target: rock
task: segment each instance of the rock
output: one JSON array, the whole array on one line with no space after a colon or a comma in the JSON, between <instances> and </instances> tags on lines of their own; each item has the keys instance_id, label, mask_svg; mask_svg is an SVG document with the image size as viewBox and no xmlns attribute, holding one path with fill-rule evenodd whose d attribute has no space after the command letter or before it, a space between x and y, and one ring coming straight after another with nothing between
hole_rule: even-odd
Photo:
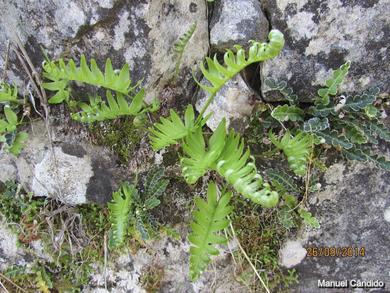
<instances>
[{"instance_id":1,"label":"rock","mask_svg":"<svg viewBox=\"0 0 390 293\"><path fill-rule=\"evenodd\" d=\"M246 47L248 46L250 40L258 40L265 41L267 38L269 26L267 19L262 11L258 0L243 0L239 1L233 0L223 0L219 1L216 1L210 25L210 44L213 50L225 52L225 49L232 48L236 44Z\"/></svg>"},{"instance_id":2,"label":"rock","mask_svg":"<svg viewBox=\"0 0 390 293\"><path fill-rule=\"evenodd\" d=\"M159 94L166 85L171 82L174 74L177 57L173 51L173 43L196 22L198 27L186 48L183 58L178 86L185 94L192 91L193 87L188 85L192 83L191 67L202 61L208 50L208 27L205 0L150 0L134 1L96 0L82 1L78 0L56 1L34 1L26 3L21 0L9 2L4 0L0 0L0 5L3 9L0 13L0 72L4 71L7 39L14 40L13 31L17 32L36 67L40 67L43 57L40 46L46 50L51 58L57 58L64 55L78 59L81 53L97 59L98 64L102 67L107 57L112 59L114 68L120 68L126 62L130 65L133 83L141 80L146 90L146 100L150 101ZM24 75L21 66L15 60L15 55L11 53L7 73L9 80L23 86Z\"/></svg>"},{"instance_id":3,"label":"rock","mask_svg":"<svg viewBox=\"0 0 390 293\"><path fill-rule=\"evenodd\" d=\"M18 240L16 235L9 229L5 223L0 222L0 273L7 269L10 265L15 264L21 264L23 261L23 257L24 253L23 253L22 249L18 248Z\"/></svg>"},{"instance_id":4,"label":"rock","mask_svg":"<svg viewBox=\"0 0 390 293\"><path fill-rule=\"evenodd\" d=\"M280 251L279 253L280 255L280 264L287 268L290 268L297 265L298 264L305 258L306 254L306 250L302 245L300 241L292 240L288 240L284 245Z\"/></svg>"},{"instance_id":5,"label":"rock","mask_svg":"<svg viewBox=\"0 0 390 293\"><path fill-rule=\"evenodd\" d=\"M110 200L112 192L117 184L112 172L115 166L115 163L109 153L102 148L90 144L76 137L54 137L55 143L52 150L46 134L46 130L42 122L33 123L33 124L26 147L17 158L7 154L0 154L1 161L9 162L4 166L13 172L2 172L0 180L4 182L9 179L16 180L21 183L25 190L30 191L36 196L54 197L67 204L73 205L88 202L104 203Z\"/></svg>"},{"instance_id":6,"label":"rock","mask_svg":"<svg viewBox=\"0 0 390 293\"><path fill-rule=\"evenodd\" d=\"M331 166L325 174L323 188L318 194L312 194L310 200L311 210L322 226L316 230L307 230L301 229L297 236L305 248L316 247L352 247L353 257L331 257L327 256L315 257L307 257L295 267L299 275L299 285L295 288L296 292L309 293L318 291L317 280L349 280L354 279L367 280L380 280L387 283L389 279L388 265L390 261L390 255L387 253L390 239L389 229L388 212L390 205L390 178L389 173L376 169L373 165L365 163L355 163L351 164L338 163ZM361 248L365 248L365 256L355 256L357 247L359 254Z\"/></svg>"},{"instance_id":7,"label":"rock","mask_svg":"<svg viewBox=\"0 0 390 293\"><path fill-rule=\"evenodd\" d=\"M269 15L272 28L279 29L285 34L286 44L280 56L264 63L261 70L262 82L262 94L267 101L280 100L281 96L265 85L264 80L268 78L286 82L302 100L308 101L313 100L319 87L324 85L326 79L330 77L331 70L336 69L348 60L352 62L350 72L341 88L342 92L352 93L361 92L371 86L379 86L382 92L388 93L390 85L388 71L389 63L387 59L390 36L390 3L386 0L367 1L363 0L349 1L339 0L321 1L297 0L293 1L265 0L265 8Z\"/></svg>"},{"instance_id":8,"label":"rock","mask_svg":"<svg viewBox=\"0 0 390 293\"><path fill-rule=\"evenodd\" d=\"M236 75L232 80L228 81L224 87L217 93L212 104L208 108L204 116L213 111L213 114L206 123L212 130L216 129L223 118L226 118L227 126L230 125L238 130L243 130L245 123L243 123L251 113L254 106L254 92L248 88L246 84L240 75ZM200 90L198 101L195 108L200 111L205 103L209 94L206 94L204 90Z\"/></svg>"}]
</instances>

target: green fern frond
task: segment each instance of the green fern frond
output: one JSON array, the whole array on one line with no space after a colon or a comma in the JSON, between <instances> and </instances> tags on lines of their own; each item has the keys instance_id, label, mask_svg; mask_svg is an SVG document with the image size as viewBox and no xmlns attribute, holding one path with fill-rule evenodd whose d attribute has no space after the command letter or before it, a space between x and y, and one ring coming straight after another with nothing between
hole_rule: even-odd
<instances>
[{"instance_id":1,"label":"green fern frond","mask_svg":"<svg viewBox=\"0 0 390 293\"><path fill-rule=\"evenodd\" d=\"M9 105L5 105L4 108L5 119L0 119L0 142L4 142L4 149L15 156L19 155L24 146L26 141L27 141L28 135L26 132L17 132L17 126L20 124L18 120L17 115L11 108Z\"/></svg>"},{"instance_id":2,"label":"green fern frond","mask_svg":"<svg viewBox=\"0 0 390 293\"><path fill-rule=\"evenodd\" d=\"M161 117L159 123L155 123L153 128L149 128L149 137L151 141L152 148L156 151L164 148L170 145L175 144L181 139L185 137L190 133L194 131L198 126L195 125L195 114L192 105L189 105L185 111L184 120L184 124L178 115L174 110L170 110L170 116L167 118ZM204 118L202 121L200 126L203 126L206 122L208 118Z\"/></svg>"},{"instance_id":3,"label":"green fern frond","mask_svg":"<svg viewBox=\"0 0 390 293\"><path fill-rule=\"evenodd\" d=\"M57 92L53 97L49 99L49 103L55 104L68 100L70 93L68 86L69 81L76 81L108 89L124 95L127 95L136 88L131 86L131 82L128 63L127 65L126 63L118 73L114 70L110 59L107 59L105 65L104 74L99 68L95 60L91 59L89 66L84 55L82 55L80 59L80 67L76 66L74 61L70 59L67 65L63 59L58 60L57 62L48 60L43 63L43 76L52 82L43 83L43 87L48 90Z\"/></svg>"},{"instance_id":4,"label":"green fern frond","mask_svg":"<svg viewBox=\"0 0 390 293\"><path fill-rule=\"evenodd\" d=\"M117 93L115 98L108 89L106 94L108 103L104 102L100 96L94 97L90 97L90 103L80 103L80 107L82 111L72 114L72 119L82 122L88 123L92 123L97 121L101 121L114 119L125 116L136 116L141 114L147 109L143 108L143 102L145 94L144 90L142 89L135 95L129 104L123 94Z\"/></svg>"},{"instance_id":5,"label":"green fern frond","mask_svg":"<svg viewBox=\"0 0 390 293\"><path fill-rule=\"evenodd\" d=\"M336 116L337 114L337 113L335 109L335 106L332 101L329 104L325 106L323 105L319 105L313 106L309 108L310 113L314 115L314 116L323 117L323 118L327 117L331 115Z\"/></svg>"},{"instance_id":6,"label":"green fern frond","mask_svg":"<svg viewBox=\"0 0 390 293\"><path fill-rule=\"evenodd\" d=\"M333 71L332 77L330 79L326 80L326 88L322 88L318 90L318 94L320 98L316 100L316 104L325 106L329 104L330 100L330 96L334 96L337 94L337 90L338 88L341 84L348 73L350 66L351 62L347 61L346 63L341 66L338 70Z\"/></svg>"},{"instance_id":7,"label":"green fern frond","mask_svg":"<svg viewBox=\"0 0 390 293\"><path fill-rule=\"evenodd\" d=\"M281 106L283 105L278 106L271 112L271 116L277 120L282 122L287 121L303 121L303 119L304 111L300 108L296 106L290 106L286 104L286 105Z\"/></svg>"},{"instance_id":8,"label":"green fern frond","mask_svg":"<svg viewBox=\"0 0 390 293\"><path fill-rule=\"evenodd\" d=\"M352 96L353 97L348 97L343 108L344 110L349 111L356 111L354 112L361 110L370 105L375 101L380 91L379 88L371 88L363 93L362 95Z\"/></svg>"},{"instance_id":9,"label":"green fern frond","mask_svg":"<svg viewBox=\"0 0 390 293\"><path fill-rule=\"evenodd\" d=\"M196 29L197 23L193 23L189 29L180 37L178 41L174 43L174 52L176 53L177 57L176 65L175 70L175 77L177 77L179 73L179 70L182 59L184 52L185 49L189 41L193 35Z\"/></svg>"},{"instance_id":10,"label":"green fern frond","mask_svg":"<svg viewBox=\"0 0 390 293\"><path fill-rule=\"evenodd\" d=\"M111 227L110 247L117 247L121 245L124 241L129 223L129 217L133 202L133 198L137 191L134 185L124 182L121 186L118 191L114 192L112 196L112 201L108 205L109 212L110 216L109 217L112 228Z\"/></svg>"},{"instance_id":11,"label":"green fern frond","mask_svg":"<svg viewBox=\"0 0 390 293\"><path fill-rule=\"evenodd\" d=\"M303 129L304 132L316 132L325 130L329 128L330 126L328 118L324 118L322 119L318 117L314 117L304 122Z\"/></svg>"},{"instance_id":12,"label":"green fern frond","mask_svg":"<svg viewBox=\"0 0 390 293\"><path fill-rule=\"evenodd\" d=\"M342 120L338 122L340 123L344 126L345 134L349 141L354 144L364 144L368 142L368 138L366 135L364 131L360 126L360 125L353 120L347 121L349 120Z\"/></svg>"},{"instance_id":13,"label":"green fern frond","mask_svg":"<svg viewBox=\"0 0 390 293\"><path fill-rule=\"evenodd\" d=\"M293 93L293 92L292 88L288 87L287 86L287 82L285 81L279 81L279 82L273 79L269 78L266 78L264 82L270 89L279 91L290 104L293 105L297 104L299 99L297 95Z\"/></svg>"},{"instance_id":14,"label":"green fern frond","mask_svg":"<svg viewBox=\"0 0 390 293\"><path fill-rule=\"evenodd\" d=\"M325 144L326 143L330 145L337 146L338 146L345 149L349 149L353 147L353 144L343 135L339 135L339 133L335 130L331 130L333 131L326 130L328 131L321 131L316 133L316 135L323 139Z\"/></svg>"},{"instance_id":15,"label":"green fern frond","mask_svg":"<svg viewBox=\"0 0 390 293\"><path fill-rule=\"evenodd\" d=\"M280 52L284 45L284 38L282 33L277 30L272 30L269 34L269 43L261 43L253 41L249 49L248 57L247 57L244 49L237 45L235 47L237 51L236 53L228 49L224 56L224 65L221 65L218 60L216 54L213 59L206 57L207 69L202 63L200 67L204 76L211 85L202 84L195 79L198 85L213 96L222 88L224 84L232 78L247 66L253 63L267 60L276 57Z\"/></svg>"},{"instance_id":16,"label":"green fern frond","mask_svg":"<svg viewBox=\"0 0 390 293\"><path fill-rule=\"evenodd\" d=\"M344 149L343 152L344 153L346 158L350 160L355 160L363 162L368 162L366 161L372 162L378 166L379 167L385 170L390 170L390 161L385 158L386 157L375 155L371 155L368 151L361 149L357 148L353 148L351 149Z\"/></svg>"},{"instance_id":17,"label":"green fern frond","mask_svg":"<svg viewBox=\"0 0 390 293\"><path fill-rule=\"evenodd\" d=\"M169 183L169 179L164 179L164 169L162 168L156 168L156 169L149 171L148 174L145 179L144 184L144 192L147 198L157 198L161 196L162 194L166 189Z\"/></svg>"},{"instance_id":18,"label":"green fern frond","mask_svg":"<svg viewBox=\"0 0 390 293\"><path fill-rule=\"evenodd\" d=\"M285 192L298 193L300 192L298 187L291 176L283 171L282 170L268 169L266 172L273 186L277 187L279 190L283 190Z\"/></svg>"},{"instance_id":19,"label":"green fern frond","mask_svg":"<svg viewBox=\"0 0 390 293\"><path fill-rule=\"evenodd\" d=\"M300 132L296 135L292 136L288 130L279 142L276 136L271 132L269 133L269 137L273 144L279 149L283 151L287 158L290 167L296 175L303 176L306 174L307 168L307 163L309 158L313 143L313 138L309 133Z\"/></svg>"},{"instance_id":20,"label":"green fern frond","mask_svg":"<svg viewBox=\"0 0 390 293\"><path fill-rule=\"evenodd\" d=\"M214 167L215 170L230 184L241 194L245 197L267 208L271 208L277 205L279 197L276 191L271 191L268 183L264 183L261 176L257 171L253 157L251 157L249 149L244 152L244 140L240 138L240 134L235 134L232 129L226 139L225 146ZM253 160L248 162L250 158Z\"/></svg>"},{"instance_id":21,"label":"green fern frond","mask_svg":"<svg viewBox=\"0 0 390 293\"><path fill-rule=\"evenodd\" d=\"M183 150L186 156L181 158L182 171L184 177L189 184L193 184L208 171L220 155L225 145L226 129L226 124L224 118L209 140L207 151L201 127L196 129L194 133L191 133L184 139Z\"/></svg>"},{"instance_id":22,"label":"green fern frond","mask_svg":"<svg viewBox=\"0 0 390 293\"><path fill-rule=\"evenodd\" d=\"M360 122L363 130L368 138L369 142L376 144L378 143L377 137L378 138L385 140L383 141L390 142L390 130L383 125L379 120L373 120L367 121L369 120L365 120Z\"/></svg>"},{"instance_id":23,"label":"green fern frond","mask_svg":"<svg viewBox=\"0 0 390 293\"><path fill-rule=\"evenodd\" d=\"M206 268L210 261L210 255L219 255L219 252L215 245L220 244L224 244L227 242L226 238L217 234L220 231L226 228L229 224L227 217L233 208L229 204L231 193L223 193L218 200L218 196L219 190L214 182L210 182L208 186L207 197L207 201L200 198L195 199L197 210L193 212L193 217L194 219L191 225L192 231L188 238L191 244L190 253L190 275L192 280L195 281Z\"/></svg>"},{"instance_id":24,"label":"green fern frond","mask_svg":"<svg viewBox=\"0 0 390 293\"><path fill-rule=\"evenodd\" d=\"M9 85L5 83L0 83L0 103L6 103L4 102L11 103L17 103L19 102L18 97L18 90L16 86L12 87Z\"/></svg>"}]
</instances>

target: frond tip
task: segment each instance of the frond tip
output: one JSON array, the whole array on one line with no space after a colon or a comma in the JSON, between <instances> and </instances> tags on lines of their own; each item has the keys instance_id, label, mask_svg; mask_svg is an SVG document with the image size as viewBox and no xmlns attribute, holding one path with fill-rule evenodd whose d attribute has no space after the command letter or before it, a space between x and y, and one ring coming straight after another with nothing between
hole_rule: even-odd
<instances>
[{"instance_id":1,"label":"frond tip","mask_svg":"<svg viewBox=\"0 0 390 293\"><path fill-rule=\"evenodd\" d=\"M226 228L229 224L227 217L233 208L229 204L231 193L222 193L218 200L219 190L214 182L210 182L208 186L207 195L207 201L200 198L195 199L197 210L193 212L193 221L191 225L192 232L189 236L189 240L191 244L190 253L190 275L192 280L195 281L206 268L210 261L210 255L219 255L219 252L215 245L220 244L225 244L227 241L225 237L218 235L218 232Z\"/></svg>"}]
</instances>

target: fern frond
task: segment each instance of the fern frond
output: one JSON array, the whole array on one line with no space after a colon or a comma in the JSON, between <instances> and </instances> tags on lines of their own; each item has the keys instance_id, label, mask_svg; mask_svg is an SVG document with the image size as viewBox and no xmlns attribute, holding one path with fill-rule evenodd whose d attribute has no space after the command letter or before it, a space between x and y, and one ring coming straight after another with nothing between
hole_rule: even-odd
<instances>
[{"instance_id":1,"label":"fern frond","mask_svg":"<svg viewBox=\"0 0 390 293\"><path fill-rule=\"evenodd\" d=\"M303 119L304 111L300 108L296 106L290 106L286 104L282 106L281 105L276 107L271 113L271 116L277 120L282 122L287 121L303 121Z\"/></svg>"},{"instance_id":2,"label":"fern frond","mask_svg":"<svg viewBox=\"0 0 390 293\"><path fill-rule=\"evenodd\" d=\"M329 128L330 127L328 118L324 118L322 119L318 117L314 117L304 122L303 129L304 132L315 132L322 131Z\"/></svg>"},{"instance_id":3,"label":"fern frond","mask_svg":"<svg viewBox=\"0 0 390 293\"><path fill-rule=\"evenodd\" d=\"M339 133L335 130L330 131L326 130L328 131L321 131L316 133L317 136L324 139L324 142L330 145L337 146L338 146L345 149L349 149L353 147L353 144L343 135L339 135Z\"/></svg>"},{"instance_id":4,"label":"fern frond","mask_svg":"<svg viewBox=\"0 0 390 293\"><path fill-rule=\"evenodd\" d=\"M27 141L28 135L26 132L16 132L19 124L17 114L13 111L9 105L5 105L4 108L5 119L0 119L0 142L4 142L4 149L15 156L19 155L24 146L26 141Z\"/></svg>"},{"instance_id":5,"label":"fern frond","mask_svg":"<svg viewBox=\"0 0 390 293\"><path fill-rule=\"evenodd\" d=\"M381 123L377 120L376 121L374 120L375 121L371 121L367 124L369 124L369 128L372 134L375 135L380 138L387 142L390 142L390 130L388 129ZM366 120L365 123L367 123Z\"/></svg>"},{"instance_id":6,"label":"fern frond","mask_svg":"<svg viewBox=\"0 0 390 293\"><path fill-rule=\"evenodd\" d=\"M18 97L18 90L16 86L12 87L9 85L5 83L0 83L0 103L9 102L13 103L17 103L19 102Z\"/></svg>"},{"instance_id":7,"label":"fern frond","mask_svg":"<svg viewBox=\"0 0 390 293\"><path fill-rule=\"evenodd\" d=\"M349 141L354 144L363 144L368 142L368 138L365 133L363 129L353 120L349 121L347 120L343 120L338 123L340 123L346 127L344 127L345 131L345 134Z\"/></svg>"},{"instance_id":8,"label":"fern frond","mask_svg":"<svg viewBox=\"0 0 390 293\"><path fill-rule=\"evenodd\" d=\"M142 89L135 95L129 104L122 93L116 93L116 97L113 96L109 90L106 94L108 103L102 101L101 96L94 97L90 97L90 103L80 103L80 107L82 111L72 114L72 119L82 122L88 123L92 123L97 121L101 121L114 119L125 116L136 116L141 114L147 109L143 109L143 102L145 94L144 90Z\"/></svg>"},{"instance_id":9,"label":"fern frond","mask_svg":"<svg viewBox=\"0 0 390 293\"><path fill-rule=\"evenodd\" d=\"M279 190L283 190L286 192L299 193L299 189L297 185L292 178L292 177L283 171L282 170L268 169L266 173L270 180L272 184L272 185L277 186Z\"/></svg>"},{"instance_id":10,"label":"fern frond","mask_svg":"<svg viewBox=\"0 0 390 293\"><path fill-rule=\"evenodd\" d=\"M111 227L110 247L117 247L121 245L124 241L129 223L129 218L134 196L137 192L135 186L126 182L121 185L118 191L114 192L112 196L112 201L108 205L109 212L110 216L109 217L112 228Z\"/></svg>"},{"instance_id":11,"label":"fern frond","mask_svg":"<svg viewBox=\"0 0 390 293\"><path fill-rule=\"evenodd\" d=\"M303 176L306 174L307 166L307 161L308 161L313 143L313 138L309 133L299 132L296 136L292 136L288 130L279 142L276 136L271 132L269 133L269 137L273 144L279 149L283 151L287 158L290 167L296 175Z\"/></svg>"},{"instance_id":12,"label":"fern frond","mask_svg":"<svg viewBox=\"0 0 390 293\"><path fill-rule=\"evenodd\" d=\"M183 150L187 157L181 157L182 173L188 184L193 184L211 168L220 155L225 145L226 129L226 124L224 118L216 130L210 138L208 145L208 149L207 151L201 127L196 129L194 133L191 133L184 139Z\"/></svg>"},{"instance_id":13,"label":"fern frond","mask_svg":"<svg viewBox=\"0 0 390 293\"><path fill-rule=\"evenodd\" d=\"M192 105L189 105L185 111L184 120L184 124L178 115L174 110L170 110L170 116L167 118L161 117L160 122L154 124L153 128L149 128L149 137L151 141L152 148L156 151L164 148L170 145L175 144L181 139L185 137L190 133L194 131L198 126L195 125L195 114ZM204 118L202 121L200 126L203 126L206 122L208 118Z\"/></svg>"},{"instance_id":14,"label":"fern frond","mask_svg":"<svg viewBox=\"0 0 390 293\"><path fill-rule=\"evenodd\" d=\"M377 96L379 93L379 88L371 88L363 93L362 95L352 96L353 97L348 97L343 108L344 110L349 111L356 111L354 112L361 110L370 105L376 100Z\"/></svg>"},{"instance_id":15,"label":"fern frond","mask_svg":"<svg viewBox=\"0 0 390 293\"><path fill-rule=\"evenodd\" d=\"M309 109L310 113L314 115L315 116L322 117L324 118L329 116L330 115L336 116L337 114L335 106L331 101L329 104L325 106L321 105L311 106Z\"/></svg>"},{"instance_id":16,"label":"fern frond","mask_svg":"<svg viewBox=\"0 0 390 293\"><path fill-rule=\"evenodd\" d=\"M80 59L80 67L76 66L74 61L70 59L67 64L63 59L59 59L57 62L48 60L43 63L43 76L51 82L42 83L45 89L58 92L48 101L51 103L56 104L68 99L70 93L68 87L69 81L76 81L108 89L124 95L127 95L136 88L131 86L131 82L128 63L127 65L126 63L118 73L113 69L111 61L108 57L106 61L104 73L99 69L95 60L91 58L89 66L84 55L82 55Z\"/></svg>"},{"instance_id":17,"label":"fern frond","mask_svg":"<svg viewBox=\"0 0 390 293\"><path fill-rule=\"evenodd\" d=\"M365 150L357 148L353 148L351 149L344 149L343 152L344 153L346 158L350 160L355 160L365 162L369 161L374 163L375 164L379 167L385 170L390 170L390 161L385 158L386 157L376 155L372 155Z\"/></svg>"},{"instance_id":18,"label":"fern frond","mask_svg":"<svg viewBox=\"0 0 390 293\"><path fill-rule=\"evenodd\" d=\"M338 88L341 84L348 73L350 66L351 62L347 61L346 63L341 66L338 70L333 71L332 77L330 79L326 80L326 88L322 88L318 90L318 94L320 98L316 100L316 104L325 106L329 104L330 100L330 96L334 96L337 94L337 90Z\"/></svg>"},{"instance_id":19,"label":"fern frond","mask_svg":"<svg viewBox=\"0 0 390 293\"><path fill-rule=\"evenodd\" d=\"M12 142L4 148L8 151L8 152L16 156L18 156L22 150L25 146L25 144L28 138L28 134L26 132L22 131L23 132L18 132L15 136ZM1 142L1 137L0 140Z\"/></svg>"},{"instance_id":20,"label":"fern frond","mask_svg":"<svg viewBox=\"0 0 390 293\"><path fill-rule=\"evenodd\" d=\"M227 217L233 208L229 204L231 193L223 193L218 200L218 196L219 190L214 182L210 182L208 186L207 197L207 201L200 198L195 199L197 210L193 212L193 221L191 225L192 231L188 238L191 244L190 253L190 275L192 280L195 281L206 268L210 261L210 255L219 255L219 252L215 245L220 244L224 244L227 242L226 238L217 234L220 231L226 228L229 224Z\"/></svg>"},{"instance_id":21,"label":"fern frond","mask_svg":"<svg viewBox=\"0 0 390 293\"><path fill-rule=\"evenodd\" d=\"M207 70L203 64L201 64L200 68L204 76L211 85L202 84L195 79L198 85L213 96L222 88L224 84L232 78L247 66L253 63L263 61L277 56L280 52L284 45L284 38L282 33L277 30L272 30L269 34L269 43L261 43L253 41L249 49L248 57L247 57L244 49L239 46L235 46L237 52L235 53L228 49L224 56L224 65L221 65L218 60L216 54L213 59L206 57Z\"/></svg>"},{"instance_id":22,"label":"fern frond","mask_svg":"<svg viewBox=\"0 0 390 293\"><path fill-rule=\"evenodd\" d=\"M297 103L299 99L297 95L293 93L293 92L292 88L288 87L287 86L287 82L285 81L279 81L279 82L273 79L269 78L266 78L264 82L270 89L279 91L290 104L293 105L297 104Z\"/></svg>"},{"instance_id":23,"label":"fern frond","mask_svg":"<svg viewBox=\"0 0 390 293\"><path fill-rule=\"evenodd\" d=\"M241 194L245 197L267 208L271 208L277 205L279 196L276 191L271 191L269 184L263 182L261 175L257 171L254 160L250 155L249 148L244 153L244 140L240 138L240 134L235 134L232 129L227 137L224 149L218 159L214 168L219 174ZM247 162L251 158L251 162Z\"/></svg>"},{"instance_id":24,"label":"fern frond","mask_svg":"<svg viewBox=\"0 0 390 293\"><path fill-rule=\"evenodd\" d=\"M147 198L157 198L161 196L162 194L166 189L169 183L169 179L164 179L164 169L162 168L156 168L156 169L149 171L148 174L145 179L144 184L144 192Z\"/></svg>"},{"instance_id":25,"label":"fern frond","mask_svg":"<svg viewBox=\"0 0 390 293\"><path fill-rule=\"evenodd\" d=\"M174 52L176 53L177 57L176 65L175 70L175 77L177 77L179 73L179 70L182 59L184 52L185 49L189 41L193 35L196 29L197 23L193 23L189 29L180 37L178 41L174 43Z\"/></svg>"}]
</instances>

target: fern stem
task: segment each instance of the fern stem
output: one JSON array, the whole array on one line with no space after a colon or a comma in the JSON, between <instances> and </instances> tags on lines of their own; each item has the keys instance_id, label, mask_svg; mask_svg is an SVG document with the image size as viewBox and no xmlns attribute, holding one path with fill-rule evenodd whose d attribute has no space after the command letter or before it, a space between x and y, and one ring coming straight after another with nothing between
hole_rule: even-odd
<instances>
[{"instance_id":1,"label":"fern stem","mask_svg":"<svg viewBox=\"0 0 390 293\"><path fill-rule=\"evenodd\" d=\"M209 96L206 102L202 108L199 114L199 115L196 120L195 125L199 125L201 122L203 118L203 116L205 112L210 105L214 99L215 97L217 92L216 92Z\"/></svg>"},{"instance_id":2,"label":"fern stem","mask_svg":"<svg viewBox=\"0 0 390 293\"><path fill-rule=\"evenodd\" d=\"M230 226L233 236L237 241L238 246L254 272L257 277L258 278L265 289L267 293L271 293L270 292L267 286L260 275L255 266L252 262L247 254L241 245L239 240L237 236L236 235L234 228L230 219L230 217L228 217L230 221Z\"/></svg>"}]
</instances>

